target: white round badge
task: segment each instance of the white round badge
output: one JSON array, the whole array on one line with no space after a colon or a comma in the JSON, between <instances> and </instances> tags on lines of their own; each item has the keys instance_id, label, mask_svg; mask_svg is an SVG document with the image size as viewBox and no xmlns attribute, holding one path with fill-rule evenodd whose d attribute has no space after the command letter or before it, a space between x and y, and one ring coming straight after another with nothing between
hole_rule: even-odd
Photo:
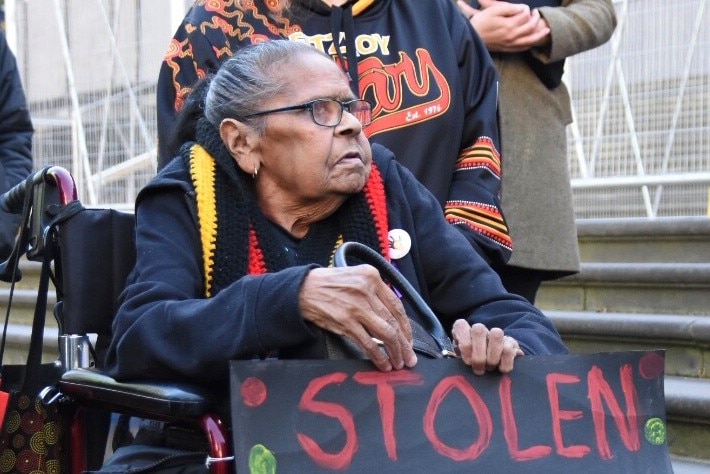
<instances>
[{"instance_id":1,"label":"white round badge","mask_svg":"<svg viewBox=\"0 0 710 474\"><path fill-rule=\"evenodd\" d=\"M401 229L393 229L388 232L389 250L389 255L392 260L400 259L409 253L411 246L411 238L407 232Z\"/></svg>"}]
</instances>

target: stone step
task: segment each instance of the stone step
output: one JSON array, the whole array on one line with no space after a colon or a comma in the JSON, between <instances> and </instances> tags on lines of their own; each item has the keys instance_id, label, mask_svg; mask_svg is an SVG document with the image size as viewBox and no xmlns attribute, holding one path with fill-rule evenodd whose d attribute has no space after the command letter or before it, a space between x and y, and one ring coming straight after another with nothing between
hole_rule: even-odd
<instances>
[{"instance_id":1,"label":"stone step","mask_svg":"<svg viewBox=\"0 0 710 474\"><path fill-rule=\"evenodd\" d=\"M546 315L550 318L571 350L576 353L589 353L628 350L647 350L664 349L666 353L666 375L692 377L710 379L710 316L667 315L659 314L634 314L573 311L545 311Z\"/></svg>"},{"instance_id":2,"label":"stone step","mask_svg":"<svg viewBox=\"0 0 710 474\"><path fill-rule=\"evenodd\" d=\"M10 317L10 322L17 324L31 325L33 320L37 295L37 289L28 289L16 288L13 295L11 312ZM54 323L53 308L56 303L56 295L54 290L49 290L47 297L47 305L46 320L48 326ZM0 313L3 320L6 314L10 294L10 290L4 287L0 287Z\"/></svg>"},{"instance_id":3,"label":"stone step","mask_svg":"<svg viewBox=\"0 0 710 474\"><path fill-rule=\"evenodd\" d=\"M710 379L703 379L666 376L664 383L664 391L666 406L666 414L668 430L667 437L669 452L674 455L699 460L704 460L706 463L692 463L688 468L710 467L710 423ZM681 472L675 469L675 462L674 469L676 473Z\"/></svg>"},{"instance_id":4,"label":"stone step","mask_svg":"<svg viewBox=\"0 0 710 474\"><path fill-rule=\"evenodd\" d=\"M710 217L688 217L686 218L671 218L643 219L639 218L619 219L583 219L577 221L577 228L581 259L584 262L691 263L710 263Z\"/></svg>"},{"instance_id":5,"label":"stone step","mask_svg":"<svg viewBox=\"0 0 710 474\"><path fill-rule=\"evenodd\" d=\"M31 326L19 324L8 324L7 330L6 343L3 364L25 364L27 361L31 332ZM48 320L43 335L43 362L48 362L55 361L59 356L58 333L56 326L50 326Z\"/></svg>"},{"instance_id":6,"label":"stone step","mask_svg":"<svg viewBox=\"0 0 710 474\"><path fill-rule=\"evenodd\" d=\"M16 282L13 296L10 322L16 324L22 324L31 325L34 313L41 268L41 263L22 259L20 262L20 269L22 273L22 277L20 281ZM4 318L8 305L11 287L11 284L6 282L0 282L0 314ZM54 321L52 309L56 303L56 295L54 286L50 278L47 302L47 324L51 325Z\"/></svg>"},{"instance_id":7,"label":"stone step","mask_svg":"<svg viewBox=\"0 0 710 474\"><path fill-rule=\"evenodd\" d=\"M710 311L710 263L595 263L582 263L580 273L558 280L546 282L542 285L535 304L544 310L588 311L630 313L705 315Z\"/></svg>"},{"instance_id":8,"label":"stone step","mask_svg":"<svg viewBox=\"0 0 710 474\"><path fill-rule=\"evenodd\" d=\"M37 289L38 285L41 268L41 263L37 262L29 261L24 258L20 262L19 267L21 271L22 277L15 285L16 288L29 289ZM9 289L12 284L5 282L0 282L0 289Z\"/></svg>"},{"instance_id":9,"label":"stone step","mask_svg":"<svg viewBox=\"0 0 710 474\"><path fill-rule=\"evenodd\" d=\"M671 457L672 467L675 474L705 474L710 473L710 461L706 460L674 455L672 453Z\"/></svg>"}]
</instances>

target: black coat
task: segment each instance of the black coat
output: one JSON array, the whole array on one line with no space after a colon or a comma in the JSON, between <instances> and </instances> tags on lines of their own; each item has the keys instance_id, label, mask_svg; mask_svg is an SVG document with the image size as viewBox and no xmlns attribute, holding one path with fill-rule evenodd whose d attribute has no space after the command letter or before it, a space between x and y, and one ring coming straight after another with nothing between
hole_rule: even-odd
<instances>
[{"instance_id":1,"label":"black coat","mask_svg":"<svg viewBox=\"0 0 710 474\"><path fill-rule=\"evenodd\" d=\"M316 335L300 314L298 293L305 275L315 266L305 264L262 275L248 275L238 279L211 298L205 298L201 237L195 217L195 193L188 171L179 157L162 169L156 178L139 194L136 210L137 262L131 275L113 326L113 337L106 364L111 375L122 380L153 379L191 380L200 383L219 384L228 381L228 360L248 358L278 350L316 342ZM384 147L372 145L373 157L383 177L387 202L389 229L403 229L411 238L411 250L394 264L422 296L449 332L455 319L464 318L471 323L480 322L490 328L499 327L517 340L526 355L567 354L567 349L549 319L521 297L506 293L497 275L470 246L460 232L447 222L435 198Z\"/></svg>"},{"instance_id":2,"label":"black coat","mask_svg":"<svg viewBox=\"0 0 710 474\"><path fill-rule=\"evenodd\" d=\"M31 149L33 129L15 58L7 44L4 32L0 31L0 193L4 192L27 177L32 171L32 156ZM18 216L10 215L0 211L0 261L4 261L11 250L18 225Z\"/></svg>"}]
</instances>

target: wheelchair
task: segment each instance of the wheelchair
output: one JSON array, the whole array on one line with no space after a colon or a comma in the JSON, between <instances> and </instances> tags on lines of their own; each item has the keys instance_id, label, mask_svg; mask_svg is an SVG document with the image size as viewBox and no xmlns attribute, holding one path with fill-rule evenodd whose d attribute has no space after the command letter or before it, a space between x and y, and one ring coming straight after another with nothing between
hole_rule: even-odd
<instances>
[{"instance_id":1,"label":"wheelchair","mask_svg":"<svg viewBox=\"0 0 710 474\"><path fill-rule=\"evenodd\" d=\"M21 279L20 271L11 264L23 256L32 261L48 261L57 297L53 310L58 328L58 358L56 362L61 368L59 383L44 388L40 394L44 404L60 404L60 409L71 414L68 445L63 447L67 455L67 472L73 474L99 468L103 462L112 413L192 427L203 432L210 450L204 462L211 473L222 474L233 471L229 437L217 396L205 388L187 384L143 381L135 383L118 382L102 372L103 354L111 338L111 327L118 299L135 259L134 232L134 216L130 213L107 209L84 208L78 198L75 182L68 170L53 165L35 173L0 197L0 205L6 212L23 214L23 222L13 253L8 260L0 265L0 279L10 282Z\"/></svg>"},{"instance_id":2,"label":"wheelchair","mask_svg":"<svg viewBox=\"0 0 710 474\"><path fill-rule=\"evenodd\" d=\"M50 262L57 298L53 312L59 328L57 362L61 368L61 376L57 384L45 387L40 394L44 404L57 403L72 415L68 451L69 473L78 473L99 468L103 462L111 415L118 414L200 430L209 449L204 462L210 473L223 474L234 470L229 431L223 420L229 416L224 403L225 396L191 384L159 381L119 382L102 372L102 361L111 338L112 320L118 308L118 299L135 261L134 214L110 209L86 209L78 199L74 180L64 168L53 166L39 171L0 197L0 208L9 213L23 213L23 224L13 252L8 261L0 264L0 280L11 281L22 277L9 264L22 256L32 261ZM445 330L431 309L406 279L378 253L358 242L344 242L334 255L334 266L348 266L348 257L355 257L376 267L385 280L397 288L423 318L424 324L412 320L414 350L433 358L456 357L455 350Z\"/></svg>"}]
</instances>

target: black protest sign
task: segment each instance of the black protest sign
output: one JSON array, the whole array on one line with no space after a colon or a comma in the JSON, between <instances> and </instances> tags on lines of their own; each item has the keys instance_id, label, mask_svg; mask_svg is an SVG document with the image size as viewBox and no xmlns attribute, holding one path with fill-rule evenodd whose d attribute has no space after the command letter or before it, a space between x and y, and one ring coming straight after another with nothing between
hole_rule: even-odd
<instances>
[{"instance_id":1,"label":"black protest sign","mask_svg":"<svg viewBox=\"0 0 710 474\"><path fill-rule=\"evenodd\" d=\"M420 360L414 369L385 373L377 371L369 362L356 360L260 361L231 361L232 420L237 473L310 472L481 472L659 472L672 472L667 448L663 385L664 355L663 351L635 351L587 355L553 356L528 356L517 359L514 372L504 375L496 372L477 377L459 360Z\"/></svg>"}]
</instances>

